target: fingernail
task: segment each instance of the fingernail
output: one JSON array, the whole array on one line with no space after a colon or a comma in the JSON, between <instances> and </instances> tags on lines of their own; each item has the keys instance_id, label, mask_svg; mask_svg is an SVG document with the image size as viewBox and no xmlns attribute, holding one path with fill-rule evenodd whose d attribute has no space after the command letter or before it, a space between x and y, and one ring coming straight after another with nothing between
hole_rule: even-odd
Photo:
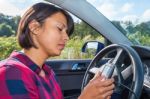
<instances>
[{"instance_id":1,"label":"fingernail","mask_svg":"<svg viewBox=\"0 0 150 99\"><path fill-rule=\"evenodd\" d=\"M101 81L105 81L107 79L104 77L102 77Z\"/></svg>"}]
</instances>

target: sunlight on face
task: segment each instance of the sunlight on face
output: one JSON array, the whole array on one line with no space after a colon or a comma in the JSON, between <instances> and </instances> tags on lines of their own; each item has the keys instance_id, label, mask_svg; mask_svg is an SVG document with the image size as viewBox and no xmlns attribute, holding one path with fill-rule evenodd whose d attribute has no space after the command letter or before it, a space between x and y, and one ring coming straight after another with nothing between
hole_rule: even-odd
<instances>
[{"instance_id":1,"label":"sunlight on face","mask_svg":"<svg viewBox=\"0 0 150 99\"><path fill-rule=\"evenodd\" d=\"M61 52L64 48L69 38L67 32L66 34L67 26L67 21L65 16L61 13L56 13L45 20L43 25L40 31L40 32L36 37L38 43L38 47L43 50L40 51L44 51L43 52L48 54L50 56L56 56L61 54Z\"/></svg>"}]
</instances>

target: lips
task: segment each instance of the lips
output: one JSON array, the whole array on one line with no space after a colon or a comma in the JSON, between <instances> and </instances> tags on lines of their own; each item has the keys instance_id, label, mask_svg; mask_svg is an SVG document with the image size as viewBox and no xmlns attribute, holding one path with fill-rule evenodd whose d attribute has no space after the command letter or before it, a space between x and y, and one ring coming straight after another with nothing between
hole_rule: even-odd
<instances>
[{"instance_id":1,"label":"lips","mask_svg":"<svg viewBox=\"0 0 150 99\"><path fill-rule=\"evenodd\" d=\"M59 44L59 49L62 50L65 48L65 44Z\"/></svg>"}]
</instances>

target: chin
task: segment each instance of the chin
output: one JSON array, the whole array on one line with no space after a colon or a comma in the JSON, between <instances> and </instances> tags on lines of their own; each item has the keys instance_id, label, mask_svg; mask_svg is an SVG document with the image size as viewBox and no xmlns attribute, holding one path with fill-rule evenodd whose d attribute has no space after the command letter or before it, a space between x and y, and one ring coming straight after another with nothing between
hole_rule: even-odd
<instances>
[{"instance_id":1,"label":"chin","mask_svg":"<svg viewBox=\"0 0 150 99\"><path fill-rule=\"evenodd\" d=\"M54 56L60 56L61 55L61 51L57 51L59 52L55 52L52 56L56 57Z\"/></svg>"}]
</instances>

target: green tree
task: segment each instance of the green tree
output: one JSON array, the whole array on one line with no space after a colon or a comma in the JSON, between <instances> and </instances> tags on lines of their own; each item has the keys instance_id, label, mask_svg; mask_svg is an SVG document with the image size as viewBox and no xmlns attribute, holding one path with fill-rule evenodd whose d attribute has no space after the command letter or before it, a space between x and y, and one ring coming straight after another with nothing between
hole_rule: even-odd
<instances>
[{"instance_id":1,"label":"green tree","mask_svg":"<svg viewBox=\"0 0 150 99\"><path fill-rule=\"evenodd\" d=\"M13 31L17 32L17 30L18 24L21 18L20 16L15 16L15 17L2 14L1 12L0 15L0 24L6 23L5 24L10 26Z\"/></svg>"},{"instance_id":2,"label":"green tree","mask_svg":"<svg viewBox=\"0 0 150 99\"><path fill-rule=\"evenodd\" d=\"M75 23L75 29L73 35L71 37L79 36L82 40L85 36L90 35L91 35L91 37L95 38L99 35L98 32L86 23L82 21L80 22Z\"/></svg>"},{"instance_id":3,"label":"green tree","mask_svg":"<svg viewBox=\"0 0 150 99\"><path fill-rule=\"evenodd\" d=\"M135 27L131 21L126 21L125 24L127 25L126 29L127 33L131 33L129 34L134 33L137 31L135 31Z\"/></svg>"},{"instance_id":4,"label":"green tree","mask_svg":"<svg viewBox=\"0 0 150 99\"><path fill-rule=\"evenodd\" d=\"M8 57L12 51L17 50L21 50L21 48L19 46L15 37L0 37L0 60L4 59Z\"/></svg>"},{"instance_id":5,"label":"green tree","mask_svg":"<svg viewBox=\"0 0 150 99\"><path fill-rule=\"evenodd\" d=\"M7 23L4 23L0 24L0 36L8 36L6 37L13 35L14 35L14 31L12 30L11 26L6 24Z\"/></svg>"},{"instance_id":6,"label":"green tree","mask_svg":"<svg viewBox=\"0 0 150 99\"><path fill-rule=\"evenodd\" d=\"M141 33L143 33L147 35L147 34L150 35L150 22L143 22L143 23L136 25L135 30Z\"/></svg>"},{"instance_id":7,"label":"green tree","mask_svg":"<svg viewBox=\"0 0 150 99\"><path fill-rule=\"evenodd\" d=\"M20 19L22 18L20 16L16 16L12 18L12 23L14 24L11 25L13 30L14 30L16 34L17 31L17 29Z\"/></svg>"}]
</instances>

